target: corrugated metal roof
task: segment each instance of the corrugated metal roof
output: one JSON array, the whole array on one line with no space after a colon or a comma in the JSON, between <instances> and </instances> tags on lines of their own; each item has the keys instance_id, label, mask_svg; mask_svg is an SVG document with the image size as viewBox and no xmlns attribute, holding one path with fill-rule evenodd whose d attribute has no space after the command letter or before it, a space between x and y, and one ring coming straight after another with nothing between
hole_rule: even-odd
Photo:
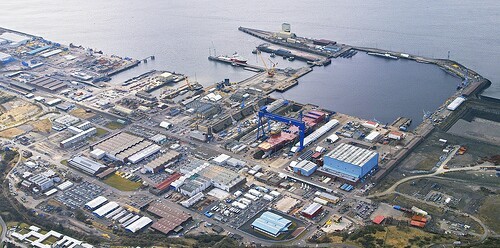
<instances>
[{"instance_id":1,"label":"corrugated metal roof","mask_svg":"<svg viewBox=\"0 0 500 248\"><path fill-rule=\"evenodd\" d=\"M309 206L302 210L302 213L308 215L312 216L313 215L322 208L321 204L315 202L309 205Z\"/></svg>"},{"instance_id":2,"label":"corrugated metal roof","mask_svg":"<svg viewBox=\"0 0 500 248\"><path fill-rule=\"evenodd\" d=\"M98 196L98 197L86 203L85 206L91 209L93 209L106 202L107 202L107 198L103 196Z\"/></svg>"},{"instance_id":3,"label":"corrugated metal roof","mask_svg":"<svg viewBox=\"0 0 500 248\"><path fill-rule=\"evenodd\" d=\"M288 226L291 225L291 221L281 216L268 211L266 212L265 212L258 218L252 223L252 226L266 232L276 236L281 232L287 231L288 230Z\"/></svg>"},{"instance_id":4,"label":"corrugated metal roof","mask_svg":"<svg viewBox=\"0 0 500 248\"><path fill-rule=\"evenodd\" d=\"M139 219L126 227L126 230L130 231L133 233L134 233L142 229L146 226L153 222L150 218L144 216Z\"/></svg>"},{"instance_id":5,"label":"corrugated metal roof","mask_svg":"<svg viewBox=\"0 0 500 248\"><path fill-rule=\"evenodd\" d=\"M338 146L326 155L331 158L344 162L359 166L363 165L376 155L376 152L372 151L362 148L347 144L343 143Z\"/></svg>"}]
</instances>

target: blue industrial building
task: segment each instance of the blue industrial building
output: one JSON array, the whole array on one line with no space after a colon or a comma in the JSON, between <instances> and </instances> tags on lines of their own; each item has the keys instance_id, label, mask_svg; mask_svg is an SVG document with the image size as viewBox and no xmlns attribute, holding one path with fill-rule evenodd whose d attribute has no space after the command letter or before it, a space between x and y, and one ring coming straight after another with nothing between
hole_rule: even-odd
<instances>
[{"instance_id":1,"label":"blue industrial building","mask_svg":"<svg viewBox=\"0 0 500 248\"><path fill-rule=\"evenodd\" d=\"M293 223L291 221L277 214L267 211L266 210L259 218L255 219L251 225L253 228L266 234L276 237L285 232L288 231L288 227Z\"/></svg>"},{"instance_id":2,"label":"blue industrial building","mask_svg":"<svg viewBox=\"0 0 500 248\"><path fill-rule=\"evenodd\" d=\"M356 182L378 167L378 163L379 153L366 149L347 144L341 144L336 147L324 157L324 164L320 171L338 177L345 179L352 182Z\"/></svg>"}]
</instances>

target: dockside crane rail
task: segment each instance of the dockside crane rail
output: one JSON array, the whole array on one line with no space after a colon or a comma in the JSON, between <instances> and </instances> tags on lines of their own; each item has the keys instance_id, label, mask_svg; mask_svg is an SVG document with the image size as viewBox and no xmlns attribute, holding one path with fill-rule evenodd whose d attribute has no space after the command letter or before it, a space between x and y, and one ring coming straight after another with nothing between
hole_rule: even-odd
<instances>
[{"instance_id":1,"label":"dockside crane rail","mask_svg":"<svg viewBox=\"0 0 500 248\"><path fill-rule=\"evenodd\" d=\"M258 113L257 139L258 140L262 138L266 137L265 128L264 118L268 119L267 120L268 128L270 125L269 121L271 120L296 126L299 128L299 148L297 152L299 152L304 149L304 141L306 129L306 125L304 121L292 118L271 113L267 111L267 106L263 106Z\"/></svg>"}]
</instances>

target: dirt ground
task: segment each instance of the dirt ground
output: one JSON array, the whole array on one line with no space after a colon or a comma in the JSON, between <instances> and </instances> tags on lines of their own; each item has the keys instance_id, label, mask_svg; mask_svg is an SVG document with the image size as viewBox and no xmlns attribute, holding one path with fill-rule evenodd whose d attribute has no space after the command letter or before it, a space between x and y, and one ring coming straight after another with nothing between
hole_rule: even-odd
<instances>
[{"instance_id":1,"label":"dirt ground","mask_svg":"<svg viewBox=\"0 0 500 248\"><path fill-rule=\"evenodd\" d=\"M35 131L40 132L48 133L51 131L52 125L52 124L49 119L41 119L43 120L39 120L32 123L32 125Z\"/></svg>"},{"instance_id":2,"label":"dirt ground","mask_svg":"<svg viewBox=\"0 0 500 248\"><path fill-rule=\"evenodd\" d=\"M393 208L393 206L385 203L381 203L377 209L373 212L370 219L372 219L372 220L377 216L381 215L385 217L391 217L395 219L402 220L407 220L407 217L404 216L404 213Z\"/></svg>"},{"instance_id":3,"label":"dirt ground","mask_svg":"<svg viewBox=\"0 0 500 248\"><path fill-rule=\"evenodd\" d=\"M0 137L5 138L11 139L15 137L24 133L25 133L25 131L21 129L17 128L11 128L9 129L5 129L7 130L0 131Z\"/></svg>"},{"instance_id":4,"label":"dirt ground","mask_svg":"<svg viewBox=\"0 0 500 248\"><path fill-rule=\"evenodd\" d=\"M95 116L95 114L93 113L87 113L84 109L78 108L71 111L70 110L70 114L81 119L89 119Z\"/></svg>"},{"instance_id":5,"label":"dirt ground","mask_svg":"<svg viewBox=\"0 0 500 248\"><path fill-rule=\"evenodd\" d=\"M0 125L8 126L16 124L25 120L39 113L42 110L38 106L22 100L16 100L2 104L2 109L0 117Z\"/></svg>"}]
</instances>

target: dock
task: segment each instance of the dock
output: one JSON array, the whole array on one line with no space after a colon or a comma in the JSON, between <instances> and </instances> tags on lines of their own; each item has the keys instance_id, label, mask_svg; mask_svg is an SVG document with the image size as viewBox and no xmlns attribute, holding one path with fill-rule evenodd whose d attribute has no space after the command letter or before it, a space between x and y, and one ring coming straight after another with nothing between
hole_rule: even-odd
<instances>
[{"instance_id":1,"label":"dock","mask_svg":"<svg viewBox=\"0 0 500 248\"><path fill-rule=\"evenodd\" d=\"M209 56L208 59L212 61L215 61L224 63L229 64L235 67L240 67L246 70L257 72L261 72L266 71L266 68L260 66L248 64L246 63L237 62L224 60L219 58L215 56Z\"/></svg>"}]
</instances>

